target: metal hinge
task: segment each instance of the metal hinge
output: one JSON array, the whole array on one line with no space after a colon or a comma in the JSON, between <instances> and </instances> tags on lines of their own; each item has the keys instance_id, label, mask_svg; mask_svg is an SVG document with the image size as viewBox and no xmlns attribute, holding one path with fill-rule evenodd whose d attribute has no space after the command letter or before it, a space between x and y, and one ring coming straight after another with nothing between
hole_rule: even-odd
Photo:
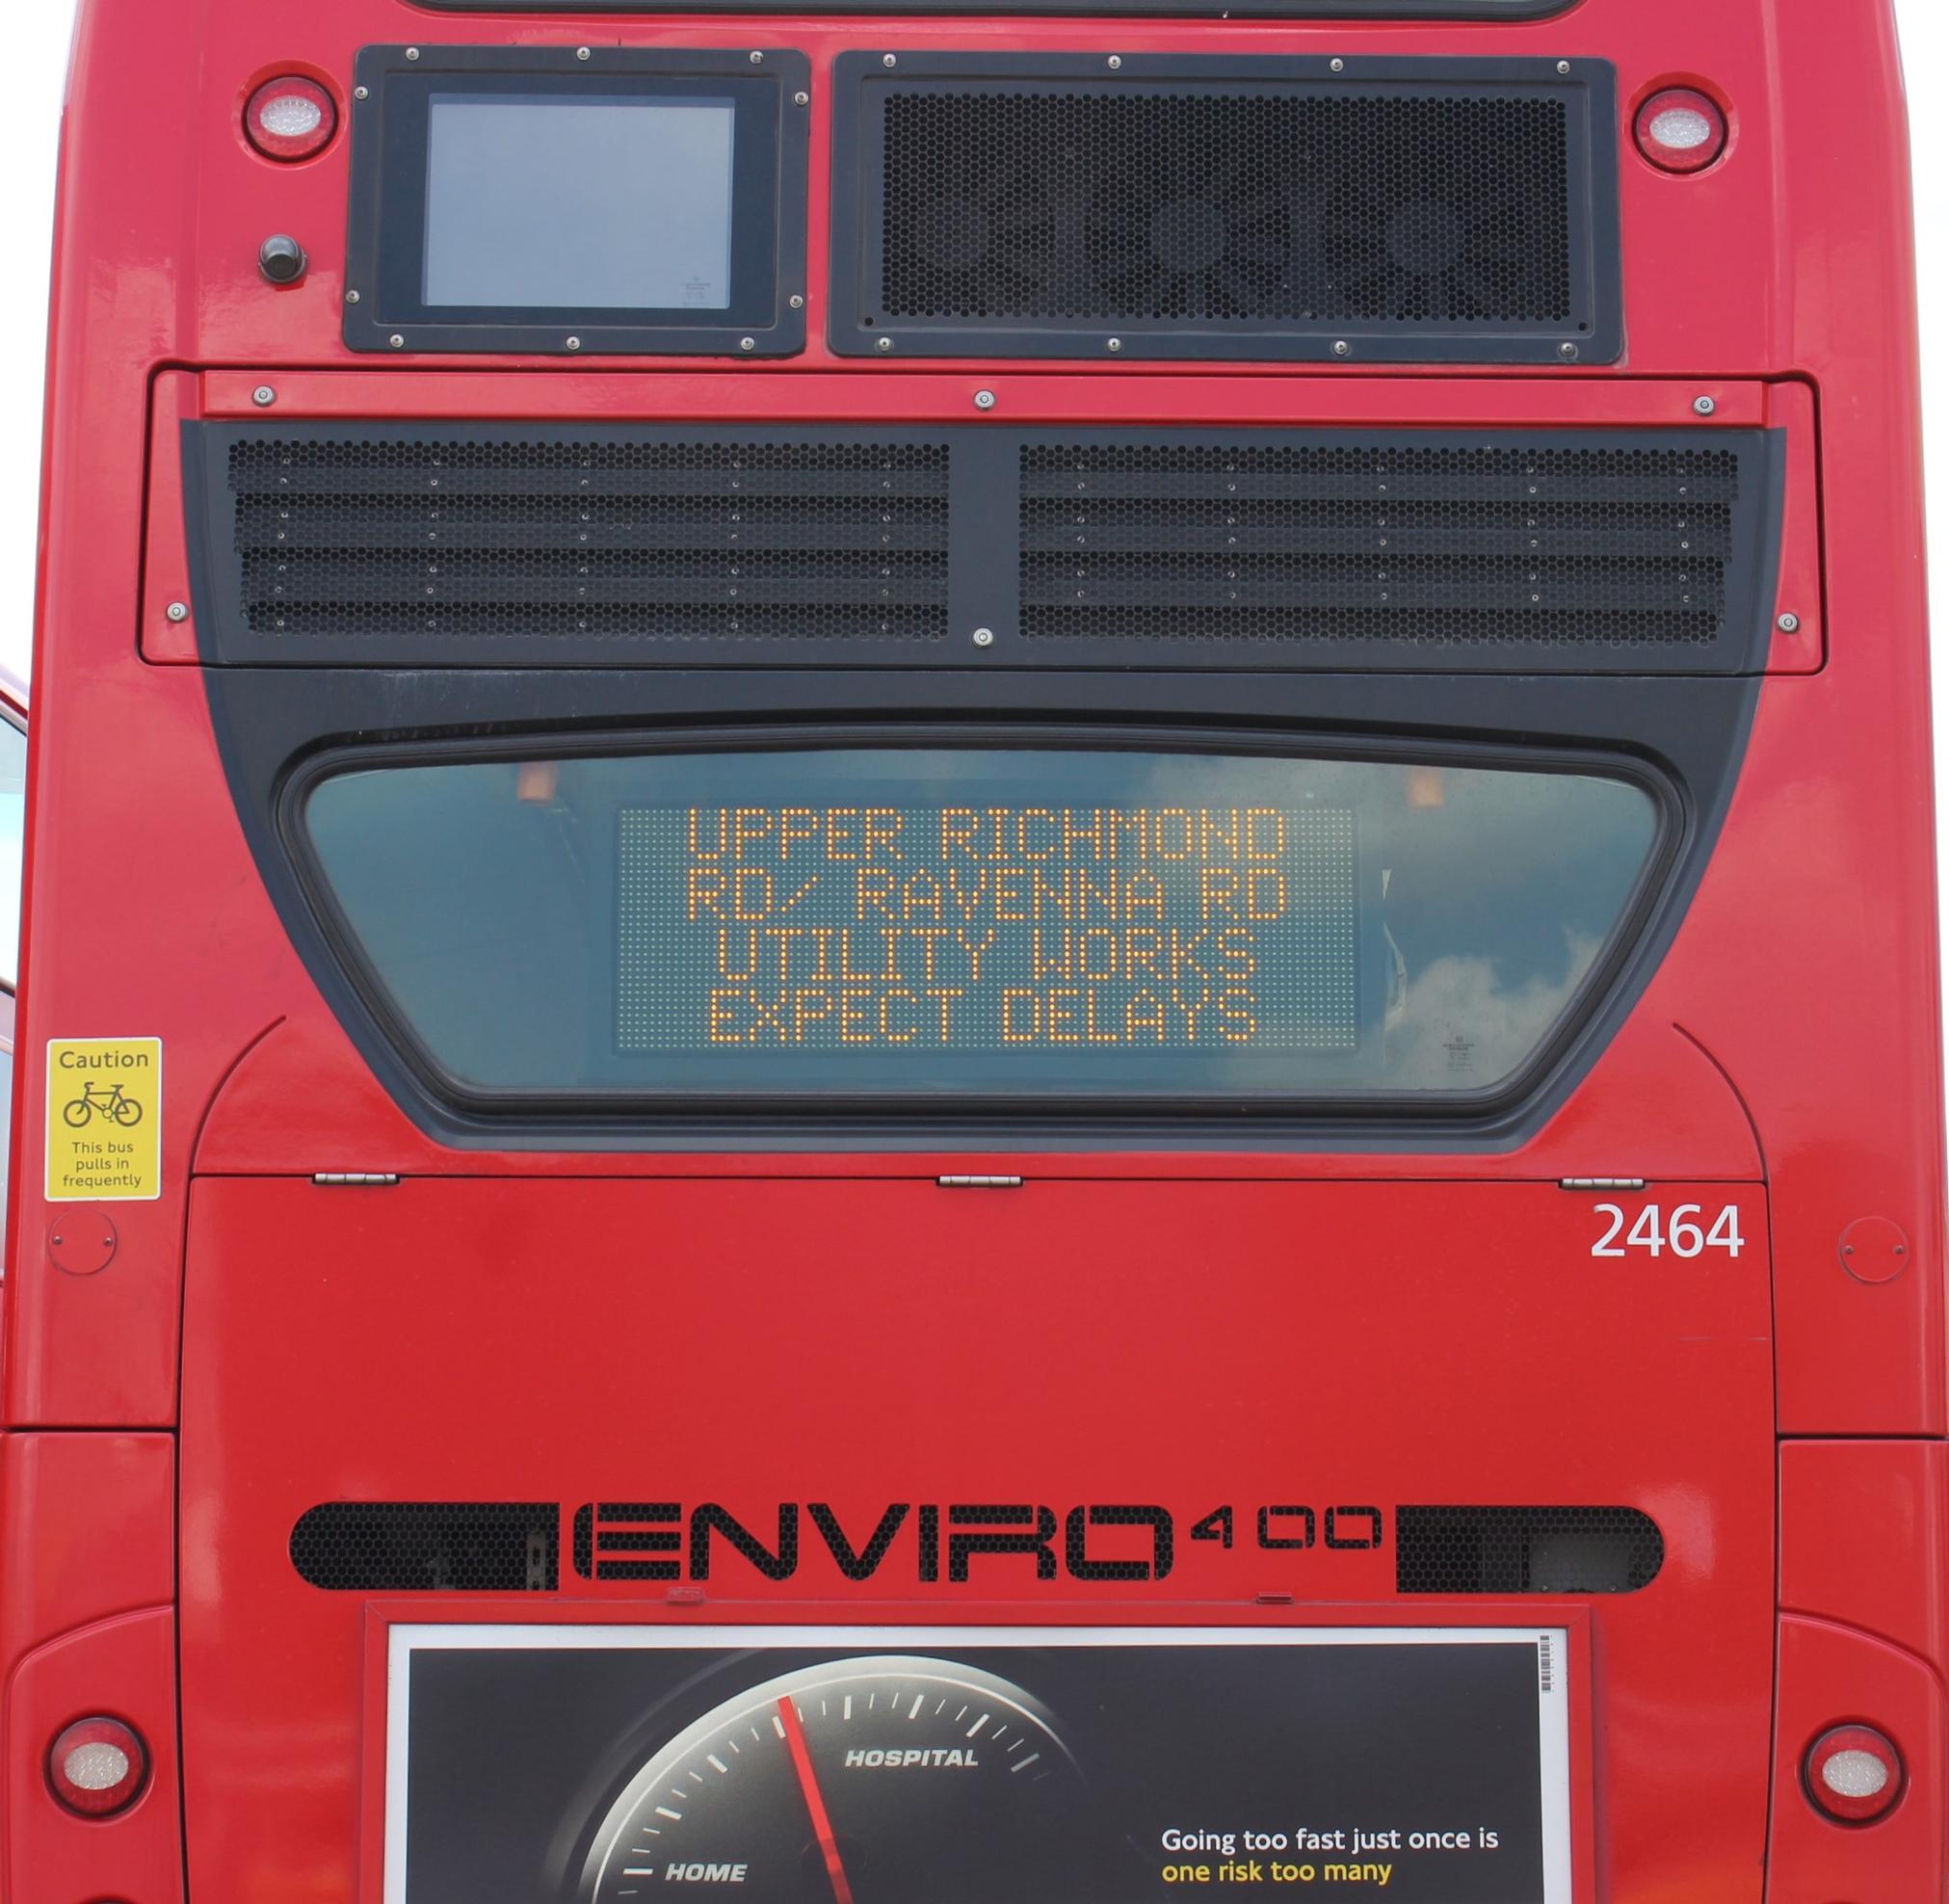
<instances>
[{"instance_id":1,"label":"metal hinge","mask_svg":"<svg viewBox=\"0 0 1949 1904\"><path fill-rule=\"evenodd\" d=\"M1022 1187L1023 1179L1016 1176L942 1176L937 1178L938 1187L954 1189L978 1189L988 1190L1014 1189Z\"/></svg>"},{"instance_id":2,"label":"metal hinge","mask_svg":"<svg viewBox=\"0 0 1949 1904\"><path fill-rule=\"evenodd\" d=\"M1560 1180L1560 1189L1572 1192L1625 1193L1643 1192L1647 1186L1646 1179L1640 1177L1567 1177Z\"/></svg>"},{"instance_id":3,"label":"metal hinge","mask_svg":"<svg viewBox=\"0 0 1949 1904\"><path fill-rule=\"evenodd\" d=\"M388 1187L397 1185L400 1179L396 1173L319 1172L313 1174L311 1180L317 1185L330 1187Z\"/></svg>"}]
</instances>

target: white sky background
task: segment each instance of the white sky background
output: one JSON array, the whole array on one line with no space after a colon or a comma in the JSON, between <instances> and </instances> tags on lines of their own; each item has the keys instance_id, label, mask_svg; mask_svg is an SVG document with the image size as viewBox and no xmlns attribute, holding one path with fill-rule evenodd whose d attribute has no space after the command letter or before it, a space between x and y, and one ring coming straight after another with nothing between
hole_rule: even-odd
<instances>
[{"instance_id":1,"label":"white sky background","mask_svg":"<svg viewBox=\"0 0 1949 1904\"><path fill-rule=\"evenodd\" d=\"M0 249L13 259L8 297L0 306L0 442L12 446L0 468L0 662L24 677L29 671L39 494L39 455L45 322L44 311L62 77L66 70L72 7L55 0L9 9L9 70L14 75L0 141L9 189L0 200ZM1915 170L1929 447L1931 537L1938 657L1935 684L1938 778L1949 796L1943 743L1949 733L1949 114L1921 108L1914 115ZM1896 0L1910 74L1939 67L1949 49L1949 11L1940 0Z\"/></svg>"}]
</instances>

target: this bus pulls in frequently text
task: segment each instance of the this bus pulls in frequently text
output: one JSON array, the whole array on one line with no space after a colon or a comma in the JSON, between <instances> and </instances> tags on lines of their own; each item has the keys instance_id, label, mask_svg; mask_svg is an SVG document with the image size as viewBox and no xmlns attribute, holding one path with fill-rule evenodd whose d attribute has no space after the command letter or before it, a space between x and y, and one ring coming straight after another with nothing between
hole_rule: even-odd
<instances>
[{"instance_id":1,"label":"this bus pulls in frequently text","mask_svg":"<svg viewBox=\"0 0 1949 1904\"><path fill-rule=\"evenodd\" d=\"M673 12L653 0L82 0L70 88L58 251L0 1482L5 1904L1154 1904L1172 1898L1514 1904L1941 1904L1949 1518L1941 1138L1911 257L1901 90L1889 1L1428 0L1027 0L986 17L935 0Z\"/></svg>"}]
</instances>

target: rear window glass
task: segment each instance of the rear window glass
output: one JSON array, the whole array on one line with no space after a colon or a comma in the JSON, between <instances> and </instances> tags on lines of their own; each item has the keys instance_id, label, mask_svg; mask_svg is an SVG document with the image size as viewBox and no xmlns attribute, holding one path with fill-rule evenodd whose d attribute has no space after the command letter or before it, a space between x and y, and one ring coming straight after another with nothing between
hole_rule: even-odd
<instances>
[{"instance_id":1,"label":"rear window glass","mask_svg":"<svg viewBox=\"0 0 1949 1904\"><path fill-rule=\"evenodd\" d=\"M405 1041L462 1094L649 1097L907 1097L1273 1100L1480 1096L1514 1079L1575 1011L1643 881L1659 830L1657 804L1636 781L1596 773L1361 759L1098 749L840 747L358 767L316 782L303 807L316 872L379 1004Z\"/></svg>"}]
</instances>

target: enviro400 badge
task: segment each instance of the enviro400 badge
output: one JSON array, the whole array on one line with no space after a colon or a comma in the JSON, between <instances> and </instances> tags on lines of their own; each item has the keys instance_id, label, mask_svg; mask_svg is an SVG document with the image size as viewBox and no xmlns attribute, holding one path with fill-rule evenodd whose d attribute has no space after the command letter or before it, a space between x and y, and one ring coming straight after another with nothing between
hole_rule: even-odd
<instances>
[{"instance_id":1,"label":"enviro400 badge","mask_svg":"<svg viewBox=\"0 0 1949 1904\"><path fill-rule=\"evenodd\" d=\"M728 1554L775 1582L792 1579L809 1558L830 1562L850 1582L901 1575L923 1584L969 1582L978 1564L1005 1558L1032 1564L1038 1581L1156 1582L1171 1575L1181 1540L1280 1553L1311 1549L1372 1550L1384 1546L1386 1523L1382 1509L1369 1505L1270 1504L1243 1510L1224 1505L1188 1521L1158 1505L1092 1503L1060 1513L1050 1505L889 1503L871 1524L845 1525L827 1502L779 1504L774 1526L756 1528L717 1504L600 1502L580 1505L572 1519L572 1564L577 1576L597 1581L705 1581L721 1554Z\"/></svg>"}]
</instances>

